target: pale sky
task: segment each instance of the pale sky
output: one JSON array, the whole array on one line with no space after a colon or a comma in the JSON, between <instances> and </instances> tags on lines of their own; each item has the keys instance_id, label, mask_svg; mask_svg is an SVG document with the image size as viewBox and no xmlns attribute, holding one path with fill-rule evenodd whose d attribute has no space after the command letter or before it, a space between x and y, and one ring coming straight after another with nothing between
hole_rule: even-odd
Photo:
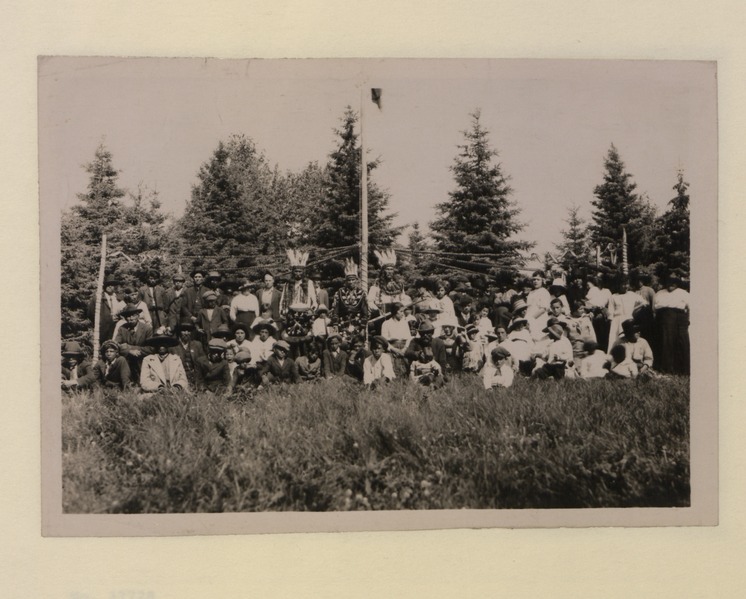
<instances>
[{"instance_id":1,"label":"pale sky","mask_svg":"<svg viewBox=\"0 0 746 599\"><path fill-rule=\"evenodd\" d=\"M398 213L396 225L418 222L424 227L435 217L434 204L445 201L455 186L451 167L474 109L480 108L484 125L514 192L526 228L519 238L537 242L537 251L551 250L560 237L569 206L576 203L588 218L595 185L602 183L604 158L613 141L639 189L662 211L672 197L677 168L683 168L690 187L694 219L699 205L715 205L717 178L716 72L714 63L674 61L407 60L272 60L52 58L39 62L40 187L42 206L70 207L87 186L87 174L80 166L90 161L102 139L112 153L115 167L121 170L120 185L135 191L139 182L159 192L164 211L181 216L200 165L209 159L218 142L237 132L250 136L272 165L297 172L312 160L323 164L338 141L333 131L348 104L358 111L364 89L365 137L370 159L380 156L383 162L374 173L374 182L391 193L390 210ZM383 88L383 111L369 101L369 87Z\"/></svg>"}]
</instances>

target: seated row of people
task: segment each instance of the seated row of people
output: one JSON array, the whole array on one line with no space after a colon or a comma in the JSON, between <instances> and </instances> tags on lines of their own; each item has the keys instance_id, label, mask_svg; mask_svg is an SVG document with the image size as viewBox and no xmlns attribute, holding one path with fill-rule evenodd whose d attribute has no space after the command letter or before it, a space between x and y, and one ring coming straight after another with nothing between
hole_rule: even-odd
<instances>
[{"instance_id":1,"label":"seated row of people","mask_svg":"<svg viewBox=\"0 0 746 599\"><path fill-rule=\"evenodd\" d=\"M623 332L608 355L594 340L586 338L579 353L566 335L566 325L558 319L550 320L544 330L548 339L545 345L534 344L525 319L517 318L509 327L482 334L477 326L471 326L463 333L450 323L444 324L440 337L434 337L435 328L430 320L421 321L415 338L386 340L382 335L371 338L370 351L365 349L365 340L359 337L347 342L338 334L331 334L322 350L314 341L307 344L302 355L293 360L288 342L271 336L277 330L271 322L261 321L254 324L255 339L248 341L245 326L238 327L234 334L211 338L206 354L191 337L194 326L188 322L180 323L177 338L160 331L144 340L140 346L107 340L102 347L102 358L93 366L85 360L85 354L77 342L68 342L63 352L62 387L66 389L82 389L96 385L121 388L137 384L146 392L167 388L208 390L213 392L228 391L241 387L252 389L273 383L296 383L348 375L371 387L394 379L408 378L424 386L439 387L458 371L480 373L485 388L509 387L518 373L539 378L634 378L640 375L654 376L652 351L632 319L623 322Z\"/></svg>"}]
</instances>

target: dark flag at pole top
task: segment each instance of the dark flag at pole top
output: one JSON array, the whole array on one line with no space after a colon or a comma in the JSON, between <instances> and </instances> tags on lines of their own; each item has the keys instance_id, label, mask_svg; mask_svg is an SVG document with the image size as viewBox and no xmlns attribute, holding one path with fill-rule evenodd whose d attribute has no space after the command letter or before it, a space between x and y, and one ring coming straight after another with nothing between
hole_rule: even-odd
<instances>
[{"instance_id":1,"label":"dark flag at pole top","mask_svg":"<svg viewBox=\"0 0 746 599\"><path fill-rule=\"evenodd\" d=\"M382 88L371 88L371 97L373 102L377 105L379 109L382 109Z\"/></svg>"}]
</instances>

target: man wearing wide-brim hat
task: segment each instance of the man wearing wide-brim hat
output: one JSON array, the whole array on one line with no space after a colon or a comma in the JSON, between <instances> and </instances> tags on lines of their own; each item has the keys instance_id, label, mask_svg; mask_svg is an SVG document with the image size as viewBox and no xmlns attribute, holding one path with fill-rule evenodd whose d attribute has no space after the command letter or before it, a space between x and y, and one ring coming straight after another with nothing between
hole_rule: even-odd
<instances>
[{"instance_id":1,"label":"man wearing wide-brim hat","mask_svg":"<svg viewBox=\"0 0 746 599\"><path fill-rule=\"evenodd\" d=\"M99 345L105 341L113 338L116 321L121 310L125 307L125 303L119 299L116 292L118 287L121 285L121 281L112 275L108 275L105 279L103 286L103 292L101 298L99 328ZM94 324L96 304L95 295L90 301L88 307L88 316L91 322Z\"/></svg>"},{"instance_id":2,"label":"man wearing wide-brim hat","mask_svg":"<svg viewBox=\"0 0 746 599\"><path fill-rule=\"evenodd\" d=\"M139 320L139 315L143 311L133 304L129 304L119 314L126 319L126 323L119 328L114 340L119 344L120 354L126 358L131 372L133 383L139 383L140 368L143 358L151 353L152 349L144 342L152 336L152 327Z\"/></svg>"},{"instance_id":3,"label":"man wearing wide-brim hat","mask_svg":"<svg viewBox=\"0 0 746 599\"><path fill-rule=\"evenodd\" d=\"M93 371L93 367L79 343L75 341L69 341L64 344L62 352L62 389L66 390L90 388L97 380Z\"/></svg>"},{"instance_id":4,"label":"man wearing wide-brim hat","mask_svg":"<svg viewBox=\"0 0 746 599\"><path fill-rule=\"evenodd\" d=\"M145 343L157 353L145 357L141 366L140 385L144 391L151 392L161 389L168 389L173 388L183 390L188 390L189 386L182 360L176 355L168 351L179 344L176 338L159 331L159 333L147 339Z\"/></svg>"}]
</instances>

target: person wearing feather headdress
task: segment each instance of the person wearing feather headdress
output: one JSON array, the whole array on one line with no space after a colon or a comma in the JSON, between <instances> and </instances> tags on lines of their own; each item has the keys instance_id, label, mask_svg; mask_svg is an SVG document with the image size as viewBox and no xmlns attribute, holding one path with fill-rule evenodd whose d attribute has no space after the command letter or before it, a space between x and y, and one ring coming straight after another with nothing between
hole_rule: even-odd
<instances>
[{"instance_id":1,"label":"person wearing feather headdress","mask_svg":"<svg viewBox=\"0 0 746 599\"><path fill-rule=\"evenodd\" d=\"M294 359L304 354L304 347L306 342L311 340L312 336L311 332L315 310L318 305L314 284L312 280L306 276L306 269L309 253L296 250L286 250L291 266L291 281L284 284L280 301L280 312L285 321L285 325L282 332L282 338L290 345L290 357Z\"/></svg>"},{"instance_id":2,"label":"person wearing feather headdress","mask_svg":"<svg viewBox=\"0 0 746 599\"><path fill-rule=\"evenodd\" d=\"M332 306L332 325L340 332L348 336L355 333L364 335L369 313L366 295L359 285L358 266L352 258L346 258L345 263L345 284L333 295Z\"/></svg>"},{"instance_id":3,"label":"person wearing feather headdress","mask_svg":"<svg viewBox=\"0 0 746 599\"><path fill-rule=\"evenodd\" d=\"M381 272L368 291L367 296L368 308L373 319L391 312L394 303L399 302L406 305L411 303L411 298L405 293L403 285L397 276L395 267L397 259L395 250L385 250L381 251L375 250L374 253L381 265ZM378 320L375 334L379 334L382 321Z\"/></svg>"}]
</instances>

